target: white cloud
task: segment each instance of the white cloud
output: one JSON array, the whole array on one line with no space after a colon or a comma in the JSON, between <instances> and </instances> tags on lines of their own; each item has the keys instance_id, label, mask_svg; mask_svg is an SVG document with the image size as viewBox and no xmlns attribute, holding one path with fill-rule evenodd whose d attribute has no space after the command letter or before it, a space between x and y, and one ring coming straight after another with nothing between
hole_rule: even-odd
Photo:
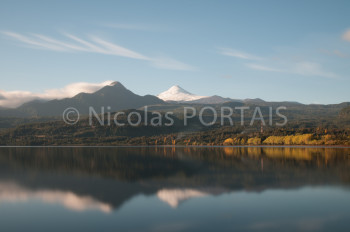
<instances>
[{"instance_id":1,"label":"white cloud","mask_svg":"<svg viewBox=\"0 0 350 232\"><path fill-rule=\"evenodd\" d=\"M335 78L339 77L337 74L323 70L322 66L320 64L312 62L299 62L301 63L296 63L292 71L298 74L306 76L317 76L331 78Z\"/></svg>"},{"instance_id":2,"label":"white cloud","mask_svg":"<svg viewBox=\"0 0 350 232\"><path fill-rule=\"evenodd\" d=\"M1 33L17 41L19 41L25 44L33 46L38 49L45 49L54 51L67 52L86 52L117 56L140 60L148 61L152 66L162 69L179 70L195 70L195 68L191 66L171 58L159 58L149 57L121 46L102 39L98 37L94 36L90 37L91 41L88 41L68 33L64 34L70 40L69 42L65 41L58 40L44 35L38 34L31 34L31 36L26 36L12 32L4 31Z\"/></svg>"},{"instance_id":3,"label":"white cloud","mask_svg":"<svg viewBox=\"0 0 350 232\"><path fill-rule=\"evenodd\" d=\"M0 90L0 94L5 98L1 99L0 100L0 106L5 107L13 108L18 106L25 102L40 98L40 97L33 93L26 91L11 91L5 92L7 91Z\"/></svg>"},{"instance_id":4,"label":"white cloud","mask_svg":"<svg viewBox=\"0 0 350 232\"><path fill-rule=\"evenodd\" d=\"M80 46L64 42L60 41L54 39L43 35L37 34L32 34L36 37L42 40L43 41L56 45L60 46L62 50L69 50L84 51L88 51L88 49Z\"/></svg>"},{"instance_id":5,"label":"white cloud","mask_svg":"<svg viewBox=\"0 0 350 232\"><path fill-rule=\"evenodd\" d=\"M97 37L92 37L92 40L103 47L108 53L106 54L109 54L126 57L135 59L146 60L150 60L150 58L138 53L122 47L118 45L105 41Z\"/></svg>"},{"instance_id":6,"label":"white cloud","mask_svg":"<svg viewBox=\"0 0 350 232\"><path fill-rule=\"evenodd\" d=\"M99 83L89 83L83 82L73 83L66 86L62 88L56 89L50 89L46 90L42 93L35 93L27 91L8 91L0 90L0 96L3 96L3 98L0 98L0 106L12 108L17 107L24 103L37 99L51 100L52 99L60 99L74 96L82 92L87 93L91 93L96 91L103 87L112 83L114 81L106 81Z\"/></svg>"},{"instance_id":7,"label":"white cloud","mask_svg":"<svg viewBox=\"0 0 350 232\"><path fill-rule=\"evenodd\" d=\"M251 54L240 51L227 48L219 48L220 52L219 53L223 55L234 57L242 59L251 60L262 60L262 58Z\"/></svg>"},{"instance_id":8,"label":"white cloud","mask_svg":"<svg viewBox=\"0 0 350 232\"><path fill-rule=\"evenodd\" d=\"M342 58L348 58L349 56L349 55L339 50L332 50L324 49L320 49L320 51L324 54L331 56L336 56Z\"/></svg>"},{"instance_id":9,"label":"white cloud","mask_svg":"<svg viewBox=\"0 0 350 232\"><path fill-rule=\"evenodd\" d=\"M256 61L253 63L245 63L245 66L250 69L271 72L275 72L296 74L304 76L314 76L330 78L339 78L339 75L329 71L324 70L321 64L313 62L304 61L300 62L292 61L284 61L280 59L264 58L254 55L240 51L228 48L220 48L220 54L228 56L235 57L245 60L249 60ZM327 50L322 50L323 53L335 55L344 58L348 56L337 49L331 52ZM342 38L350 40L350 30L348 30Z\"/></svg>"},{"instance_id":10,"label":"white cloud","mask_svg":"<svg viewBox=\"0 0 350 232\"><path fill-rule=\"evenodd\" d=\"M311 62L297 62L299 63L288 64L282 65L285 67L283 68L278 68L257 64L246 64L247 67L251 69L265 71L276 72L280 72L296 74L304 76L314 76L330 78L340 78L337 74L324 70L320 64L319 63Z\"/></svg>"},{"instance_id":11,"label":"white cloud","mask_svg":"<svg viewBox=\"0 0 350 232\"><path fill-rule=\"evenodd\" d=\"M30 38L17 33L15 33L6 31L1 33L3 34L26 44L33 45L38 48L40 48L57 51L61 51L66 50L60 46L59 46L52 43L48 43L44 41L40 41L34 38Z\"/></svg>"},{"instance_id":12,"label":"white cloud","mask_svg":"<svg viewBox=\"0 0 350 232\"><path fill-rule=\"evenodd\" d=\"M350 29L349 29L342 35L342 39L350 42Z\"/></svg>"},{"instance_id":13,"label":"white cloud","mask_svg":"<svg viewBox=\"0 0 350 232\"><path fill-rule=\"evenodd\" d=\"M347 58L348 56L348 55L338 50L334 50L333 53L337 56L343 58Z\"/></svg>"},{"instance_id":14,"label":"white cloud","mask_svg":"<svg viewBox=\"0 0 350 232\"><path fill-rule=\"evenodd\" d=\"M197 70L197 68L181 62L173 59L171 58L163 57L159 57L161 58L157 58L150 60L153 66L159 68L163 69L182 70L189 70L193 71Z\"/></svg>"},{"instance_id":15,"label":"white cloud","mask_svg":"<svg viewBox=\"0 0 350 232\"><path fill-rule=\"evenodd\" d=\"M284 72L284 70L280 69L273 68L262 65L256 64L246 64L246 66L252 69L265 71L280 72Z\"/></svg>"}]
</instances>

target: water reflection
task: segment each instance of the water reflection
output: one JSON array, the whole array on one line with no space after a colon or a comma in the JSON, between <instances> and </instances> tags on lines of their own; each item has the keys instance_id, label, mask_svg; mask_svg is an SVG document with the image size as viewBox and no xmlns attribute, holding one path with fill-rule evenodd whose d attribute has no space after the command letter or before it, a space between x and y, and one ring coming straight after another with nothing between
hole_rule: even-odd
<instances>
[{"instance_id":1,"label":"water reflection","mask_svg":"<svg viewBox=\"0 0 350 232\"><path fill-rule=\"evenodd\" d=\"M212 192L211 191L192 189L162 189L157 192L157 197L171 206L171 207L176 208L182 202L189 199L199 197L203 197L208 195Z\"/></svg>"},{"instance_id":2,"label":"water reflection","mask_svg":"<svg viewBox=\"0 0 350 232\"><path fill-rule=\"evenodd\" d=\"M156 223L158 228L167 228L174 223L176 229L181 222L173 222L174 214L164 212L167 208L177 212L176 217L189 214L193 220L199 220L199 216L210 212L221 215L221 211L227 212L222 218L214 217L210 219L213 226L220 222L221 230L232 229L228 225L233 222L225 219L234 217L240 218L241 230L279 230L284 227L307 230L318 230L326 225L344 220L344 212L349 212L348 208L344 208L342 213L331 212L332 206L328 206L326 215L317 215L317 207L321 207L330 202L334 205L341 199L347 199L347 194L337 192L339 188L347 192L350 185L350 149L344 148L240 147L214 147L206 148L185 147L181 148L167 147L130 147L126 148L0 148L0 211L8 203L12 204L38 201L48 205L58 205L69 211L78 213L87 212L98 212L108 215L115 213L122 215L126 207L134 215L148 207L152 207L152 213L160 211L156 219L142 222L138 221L144 230L147 223L153 223L148 229L152 232ZM266 217L264 210L268 209L274 217L281 217L281 213L277 207L284 204L288 204L288 211L284 210L288 216L293 211L294 205L305 200L304 205L309 205L316 211L304 216L295 208L295 219L281 218L277 220ZM249 209L250 220L245 217L241 218L240 213ZM185 230L193 230L192 220L191 226L179 227ZM200 227L202 231L209 230L210 226ZM128 220L119 223L125 227ZM236 201L233 206L229 206L232 201ZM282 201L287 198L291 202ZM297 195L287 195L292 192ZM306 213L311 209L304 209ZM197 222L197 227L202 224Z\"/></svg>"},{"instance_id":3,"label":"water reflection","mask_svg":"<svg viewBox=\"0 0 350 232\"><path fill-rule=\"evenodd\" d=\"M161 200L168 203L172 207L177 207L180 202L188 199L210 195L216 195L230 191L261 191L271 188L287 189L313 185L331 185L348 186L350 182L350 154L349 149L323 148L241 147L209 148L170 148L166 147L154 148L145 147L141 148L0 148L1 181L0 186L0 196L2 200L20 201L30 198L40 198L46 202L56 202L75 210L98 209L104 212L109 212L113 208L117 208L133 196L140 194L155 195Z\"/></svg>"},{"instance_id":4,"label":"water reflection","mask_svg":"<svg viewBox=\"0 0 350 232\"><path fill-rule=\"evenodd\" d=\"M80 196L72 192L67 191L53 190L47 190L43 189L39 190L34 190L26 189L14 183L10 182L0 182L0 202L24 202L37 199L43 201L43 202L52 204L56 203L62 205L68 209L76 211L94 210L98 210L102 212L108 213L112 211L112 207L105 203L95 200L89 196Z\"/></svg>"}]
</instances>

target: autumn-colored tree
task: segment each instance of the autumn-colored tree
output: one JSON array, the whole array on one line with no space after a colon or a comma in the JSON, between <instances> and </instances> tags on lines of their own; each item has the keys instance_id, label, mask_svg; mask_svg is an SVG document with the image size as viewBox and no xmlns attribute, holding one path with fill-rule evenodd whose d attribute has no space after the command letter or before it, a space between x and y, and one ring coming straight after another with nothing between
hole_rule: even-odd
<instances>
[{"instance_id":1,"label":"autumn-colored tree","mask_svg":"<svg viewBox=\"0 0 350 232\"><path fill-rule=\"evenodd\" d=\"M234 140L231 138L227 138L223 143L223 145L227 146L232 145L234 144Z\"/></svg>"}]
</instances>

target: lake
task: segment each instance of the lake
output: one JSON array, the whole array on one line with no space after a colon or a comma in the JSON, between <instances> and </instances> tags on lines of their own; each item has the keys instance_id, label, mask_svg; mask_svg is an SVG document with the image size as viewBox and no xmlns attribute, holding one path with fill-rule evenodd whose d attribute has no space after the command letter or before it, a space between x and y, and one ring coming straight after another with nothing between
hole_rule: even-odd
<instances>
[{"instance_id":1,"label":"lake","mask_svg":"<svg viewBox=\"0 0 350 232\"><path fill-rule=\"evenodd\" d=\"M350 148L282 147L102 147L10 148L2 147L0 151L0 231L7 231L350 231Z\"/></svg>"}]
</instances>

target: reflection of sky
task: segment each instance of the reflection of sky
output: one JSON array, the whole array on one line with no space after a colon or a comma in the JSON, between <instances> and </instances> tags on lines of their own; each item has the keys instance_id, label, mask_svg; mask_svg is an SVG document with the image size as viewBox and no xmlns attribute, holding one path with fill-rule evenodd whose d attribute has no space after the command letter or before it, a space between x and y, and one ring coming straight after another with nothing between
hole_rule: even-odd
<instances>
[{"instance_id":1,"label":"reflection of sky","mask_svg":"<svg viewBox=\"0 0 350 232\"><path fill-rule=\"evenodd\" d=\"M347 151L343 150L311 148L306 149L249 147L245 148L213 149L177 148L168 159L169 148L153 153L152 147L147 150L134 149L125 157L123 148L98 150L92 149L65 150L66 156L60 150L24 149L6 150L0 156L2 168L0 174L0 231L70 231L159 231L297 231L317 231L321 230L342 231L350 231L350 191L337 186L348 186L349 167ZM205 154L216 155L215 160ZM94 163L94 170L89 165Z\"/></svg>"},{"instance_id":2,"label":"reflection of sky","mask_svg":"<svg viewBox=\"0 0 350 232\"><path fill-rule=\"evenodd\" d=\"M121 207L112 212L106 203L100 202L88 196L79 196L71 192L44 190L36 191L26 190L18 186L8 183L1 187L0 221L2 228L13 229L24 228L19 225L12 224L3 218L25 218L29 216L33 221L26 221L31 228L55 231L62 231L68 228L83 229L88 232L98 229L98 224L111 231L123 231L127 230L138 231L191 231L195 230L204 231L230 231L234 230L243 231L313 231L339 229L350 229L348 222L350 218L350 195L348 190L330 187L319 187L315 188L307 187L295 190L267 190L260 193L242 191L212 195L209 191L190 189L162 189L152 196L139 195L131 199ZM51 203L58 203L65 206L57 208L57 204ZM18 201L23 204L12 204ZM39 218L43 223L38 225ZM82 213L85 209L87 213ZM38 199L41 201L32 201Z\"/></svg>"},{"instance_id":3,"label":"reflection of sky","mask_svg":"<svg viewBox=\"0 0 350 232\"><path fill-rule=\"evenodd\" d=\"M0 183L0 205L5 202L13 202L11 203L24 202L29 201L37 199L45 203L54 204L59 204L64 206L65 208L76 211L97 210L103 212L108 213L112 210L111 206L105 203L100 202L88 196L80 196L74 193L69 191L51 190L32 190L26 189L14 183L9 182L5 183Z\"/></svg>"}]
</instances>

